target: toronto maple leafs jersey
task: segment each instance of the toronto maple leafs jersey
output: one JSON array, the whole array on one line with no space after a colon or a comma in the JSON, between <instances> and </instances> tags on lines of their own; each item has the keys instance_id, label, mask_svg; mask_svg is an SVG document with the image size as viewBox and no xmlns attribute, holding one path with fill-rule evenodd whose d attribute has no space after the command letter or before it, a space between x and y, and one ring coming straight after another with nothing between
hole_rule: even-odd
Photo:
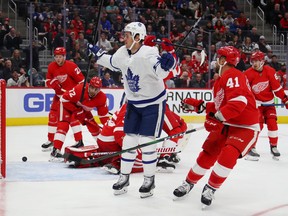
<instances>
[{"instance_id":1,"label":"toronto maple leafs jersey","mask_svg":"<svg viewBox=\"0 0 288 216\"><path fill-rule=\"evenodd\" d=\"M144 107L148 105L156 104L160 103L166 99L166 93L165 86L163 80L169 73L162 69L159 61L160 57L159 52L157 48L143 45L136 53L129 55L127 48L126 49L125 45L121 47L112 55L105 54L98 59L97 63L108 68L113 71L121 71L123 79L125 92L129 103L133 104L137 107Z\"/></svg>"}]
</instances>

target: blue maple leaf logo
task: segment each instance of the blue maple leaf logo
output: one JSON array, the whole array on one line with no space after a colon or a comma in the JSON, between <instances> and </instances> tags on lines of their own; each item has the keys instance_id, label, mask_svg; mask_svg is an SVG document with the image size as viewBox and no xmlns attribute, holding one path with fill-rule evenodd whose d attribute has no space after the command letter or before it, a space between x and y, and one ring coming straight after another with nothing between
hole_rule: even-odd
<instances>
[{"instance_id":1,"label":"blue maple leaf logo","mask_svg":"<svg viewBox=\"0 0 288 216\"><path fill-rule=\"evenodd\" d=\"M132 70L131 72L130 68L128 68L127 75L124 76L126 77L129 88L132 92L138 92L140 90L139 85L139 75L133 75Z\"/></svg>"}]
</instances>

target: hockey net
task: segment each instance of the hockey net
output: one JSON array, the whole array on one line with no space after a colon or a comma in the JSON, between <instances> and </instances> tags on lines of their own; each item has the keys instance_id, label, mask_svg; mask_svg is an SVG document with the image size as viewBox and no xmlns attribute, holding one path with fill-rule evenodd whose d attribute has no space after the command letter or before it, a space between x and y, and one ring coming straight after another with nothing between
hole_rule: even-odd
<instances>
[{"instance_id":1,"label":"hockey net","mask_svg":"<svg viewBox=\"0 0 288 216\"><path fill-rule=\"evenodd\" d=\"M1 121L0 128L1 126L0 139L0 157L1 169L1 173L0 178L5 178L6 176L6 84L5 80L1 79L0 82L0 117Z\"/></svg>"}]
</instances>

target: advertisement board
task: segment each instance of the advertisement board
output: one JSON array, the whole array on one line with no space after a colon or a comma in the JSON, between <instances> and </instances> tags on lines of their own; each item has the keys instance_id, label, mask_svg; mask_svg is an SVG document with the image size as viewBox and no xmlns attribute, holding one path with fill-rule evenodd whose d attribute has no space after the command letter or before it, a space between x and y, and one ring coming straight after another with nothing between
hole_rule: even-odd
<instances>
[{"instance_id":1,"label":"advertisement board","mask_svg":"<svg viewBox=\"0 0 288 216\"><path fill-rule=\"evenodd\" d=\"M46 88L7 88L6 94L7 102L7 111L6 115L7 121L7 125L30 125L47 124L50 107L54 94L52 89ZM169 89L167 92L167 103L172 111L178 114L188 122L204 122L205 114L186 113L182 111L180 105L181 100L191 97L198 99L202 99L206 101L212 101L213 97L212 96L211 90L201 89ZM114 113L119 108L123 93L123 89L101 89L107 96L107 103L110 113ZM281 123L288 123L288 111L282 106L277 106L278 122ZM275 104L282 103L279 99L275 98ZM93 115L97 116L97 110L93 110ZM98 121L97 117L95 117L96 121Z\"/></svg>"}]
</instances>

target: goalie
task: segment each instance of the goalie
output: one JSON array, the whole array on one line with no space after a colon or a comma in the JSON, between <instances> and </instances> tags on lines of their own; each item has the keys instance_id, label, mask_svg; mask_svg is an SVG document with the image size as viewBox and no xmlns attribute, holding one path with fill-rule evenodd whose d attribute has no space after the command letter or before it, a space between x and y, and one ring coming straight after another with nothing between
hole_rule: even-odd
<instances>
[{"instance_id":1,"label":"goalie","mask_svg":"<svg viewBox=\"0 0 288 216\"><path fill-rule=\"evenodd\" d=\"M98 157L104 154L100 153L116 152L122 150L122 144L124 136L125 135L123 130L125 113L127 104L124 104L119 110L115 112L110 120L106 122L97 138L97 142L98 146L92 145L77 149L72 147L66 147L65 152L85 159ZM184 132L187 130L187 126L183 119L169 109L168 105L166 108L164 120L163 130L170 136ZM94 166L95 167L103 166L104 169L110 173L114 174L118 174L120 170L120 156L116 156L104 160L99 163L84 165L75 163L74 166L81 168ZM173 171L175 167L174 163L178 163L180 159L176 153L165 153L159 155L157 166L157 171ZM142 159L142 153L138 148L137 152L137 156L133 164L132 173L143 172ZM164 149L172 149L176 147L178 142L181 137L175 137L177 138L172 138L163 142Z\"/></svg>"}]
</instances>

